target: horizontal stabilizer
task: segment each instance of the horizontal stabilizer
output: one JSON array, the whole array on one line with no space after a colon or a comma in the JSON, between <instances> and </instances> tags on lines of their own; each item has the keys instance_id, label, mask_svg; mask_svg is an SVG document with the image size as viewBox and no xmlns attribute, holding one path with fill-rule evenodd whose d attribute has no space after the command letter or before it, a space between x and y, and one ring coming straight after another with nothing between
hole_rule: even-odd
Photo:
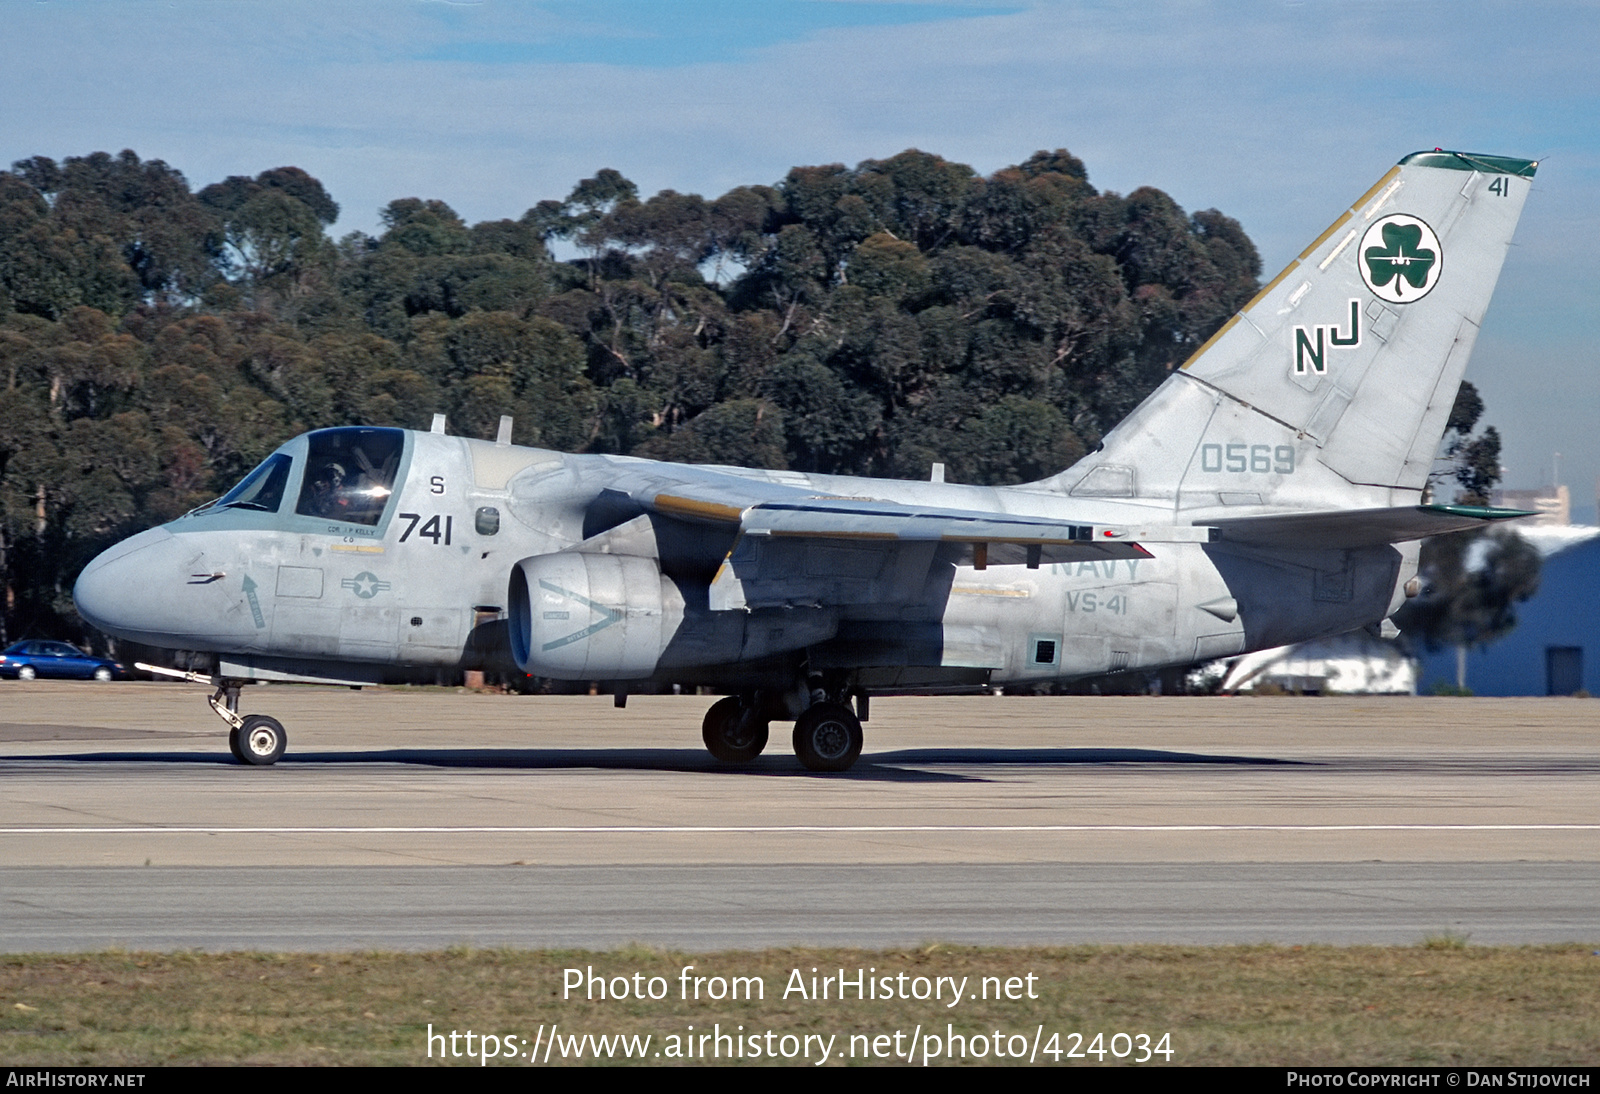
<instances>
[{"instance_id":1,"label":"horizontal stabilizer","mask_svg":"<svg viewBox=\"0 0 1600 1094\"><path fill-rule=\"evenodd\" d=\"M1207 525L1218 530L1223 541L1263 547L1348 549L1396 543L1482 527L1486 524L1535 515L1530 511L1457 505L1425 505L1353 510L1300 513L1207 521Z\"/></svg>"}]
</instances>

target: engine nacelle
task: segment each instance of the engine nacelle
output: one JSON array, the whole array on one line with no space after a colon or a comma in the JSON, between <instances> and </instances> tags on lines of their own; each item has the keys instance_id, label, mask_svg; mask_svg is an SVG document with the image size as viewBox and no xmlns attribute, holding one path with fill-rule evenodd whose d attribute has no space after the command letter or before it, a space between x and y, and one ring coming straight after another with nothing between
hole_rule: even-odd
<instances>
[{"instance_id":1,"label":"engine nacelle","mask_svg":"<svg viewBox=\"0 0 1600 1094\"><path fill-rule=\"evenodd\" d=\"M531 557L518 562L512 569L507 599L512 653L521 670L532 675L571 680L622 680L647 678L654 672L662 653L683 622L684 598L675 584L663 575L653 559L618 555L563 552Z\"/></svg>"},{"instance_id":2,"label":"engine nacelle","mask_svg":"<svg viewBox=\"0 0 1600 1094\"><path fill-rule=\"evenodd\" d=\"M524 558L511 571L507 603L512 654L522 672L556 679L621 681L645 679L656 673L713 665L732 665L799 649L830 639L838 631L838 612L831 608L779 608L707 612L705 586L690 590L698 607L687 611L683 592L652 558L594 553L562 552Z\"/></svg>"}]
</instances>

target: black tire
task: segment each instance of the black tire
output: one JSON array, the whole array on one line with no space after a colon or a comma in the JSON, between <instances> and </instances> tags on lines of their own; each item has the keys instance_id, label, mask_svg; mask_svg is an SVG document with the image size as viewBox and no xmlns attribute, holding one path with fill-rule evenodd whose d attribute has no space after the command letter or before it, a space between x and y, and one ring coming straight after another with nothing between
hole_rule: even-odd
<instances>
[{"instance_id":1,"label":"black tire","mask_svg":"<svg viewBox=\"0 0 1600 1094\"><path fill-rule=\"evenodd\" d=\"M31 681L36 679L37 675L37 671L33 666L27 665L19 667L17 677L19 681Z\"/></svg>"},{"instance_id":2,"label":"black tire","mask_svg":"<svg viewBox=\"0 0 1600 1094\"><path fill-rule=\"evenodd\" d=\"M849 708L837 703L819 703L807 709L796 722L793 735L794 750L801 763L811 771L841 772L849 769L860 755L864 741L861 723Z\"/></svg>"},{"instance_id":3,"label":"black tire","mask_svg":"<svg viewBox=\"0 0 1600 1094\"><path fill-rule=\"evenodd\" d=\"M228 733L228 742L230 751L236 761L242 764L248 764L241 741L241 731L237 728L230 727Z\"/></svg>"},{"instance_id":4,"label":"black tire","mask_svg":"<svg viewBox=\"0 0 1600 1094\"><path fill-rule=\"evenodd\" d=\"M277 762L284 753L286 746L286 735L282 725L276 719L262 715L252 715L244 718L242 727L236 732L238 754L243 763L255 766L268 766ZM235 733L230 733L230 745L234 744Z\"/></svg>"},{"instance_id":5,"label":"black tire","mask_svg":"<svg viewBox=\"0 0 1600 1094\"><path fill-rule=\"evenodd\" d=\"M92 679L97 682L110 682L113 678L113 674L110 668L103 666L96 668L93 673Z\"/></svg>"},{"instance_id":6,"label":"black tire","mask_svg":"<svg viewBox=\"0 0 1600 1094\"><path fill-rule=\"evenodd\" d=\"M716 760L728 763L747 763L759 756L769 741L769 722L747 706L738 696L729 696L716 702L707 712L703 721L702 737L706 747Z\"/></svg>"}]
</instances>

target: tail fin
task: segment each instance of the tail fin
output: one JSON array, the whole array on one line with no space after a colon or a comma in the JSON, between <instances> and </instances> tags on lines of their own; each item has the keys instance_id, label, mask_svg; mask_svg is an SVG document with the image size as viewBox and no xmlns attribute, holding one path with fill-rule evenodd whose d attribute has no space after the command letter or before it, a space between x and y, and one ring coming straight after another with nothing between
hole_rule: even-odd
<instances>
[{"instance_id":1,"label":"tail fin","mask_svg":"<svg viewBox=\"0 0 1600 1094\"><path fill-rule=\"evenodd\" d=\"M1537 165L1522 159L1436 151L1414 153L1401 160L1105 438L1102 448L1041 486L1078 497L1138 499L1182 510L1259 506L1317 509L1414 504L1426 483L1445 424Z\"/></svg>"}]
</instances>

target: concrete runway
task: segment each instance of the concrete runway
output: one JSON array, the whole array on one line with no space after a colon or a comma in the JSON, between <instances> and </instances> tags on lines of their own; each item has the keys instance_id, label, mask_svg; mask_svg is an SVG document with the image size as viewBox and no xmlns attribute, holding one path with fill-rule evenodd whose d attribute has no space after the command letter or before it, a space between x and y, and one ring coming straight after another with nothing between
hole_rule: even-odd
<instances>
[{"instance_id":1,"label":"concrete runway","mask_svg":"<svg viewBox=\"0 0 1600 1094\"><path fill-rule=\"evenodd\" d=\"M705 698L636 697L620 712L605 698L526 698L427 690L247 689L243 710L277 715L288 727L289 755L271 770L237 767L197 685L0 683L0 950L65 950L100 947L429 948L453 943L607 947L635 941L698 949L808 943L887 945L933 940L1002 944L1098 941L1412 942L1448 930L1481 941L1600 940L1600 705L1593 700L1004 698L877 699L862 760L844 777L806 773L787 748L787 725L777 723L768 755L744 769L718 766L698 745Z\"/></svg>"}]
</instances>

